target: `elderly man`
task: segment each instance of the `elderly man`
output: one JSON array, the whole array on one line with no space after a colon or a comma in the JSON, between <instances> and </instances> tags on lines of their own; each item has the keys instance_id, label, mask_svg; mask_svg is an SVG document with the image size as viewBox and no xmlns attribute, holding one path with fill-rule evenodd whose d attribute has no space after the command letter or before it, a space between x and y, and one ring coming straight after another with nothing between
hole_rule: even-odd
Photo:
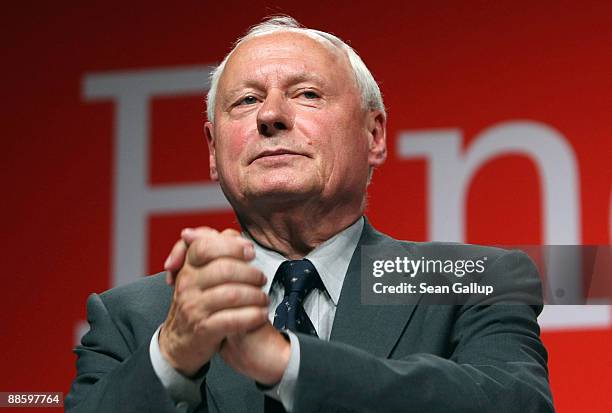
<instances>
[{"instance_id":1,"label":"elderly man","mask_svg":"<svg viewBox=\"0 0 612 413\"><path fill-rule=\"evenodd\" d=\"M65 404L69 411L266 411L324 412L331 411L474 412L497 411L545 412L553 410L547 375L546 352L540 340L536 319L541 307L522 304L445 306L423 305L365 305L361 302L360 256L364 249L383 252L401 245L418 258L440 248L439 244L402 243L375 231L365 218L366 192L373 170L386 159L386 115L378 86L358 55L340 39L327 33L300 27L292 18L272 18L251 29L236 45L213 74L205 130L210 149L210 176L219 182L244 231L202 229L185 229L166 262L167 272L88 298L88 318L91 328L77 348L77 375ZM534 265L520 253L457 244L451 248L456 257L487 254L492 263L484 276L493 278L501 274L519 284L540 287Z\"/></svg>"}]
</instances>

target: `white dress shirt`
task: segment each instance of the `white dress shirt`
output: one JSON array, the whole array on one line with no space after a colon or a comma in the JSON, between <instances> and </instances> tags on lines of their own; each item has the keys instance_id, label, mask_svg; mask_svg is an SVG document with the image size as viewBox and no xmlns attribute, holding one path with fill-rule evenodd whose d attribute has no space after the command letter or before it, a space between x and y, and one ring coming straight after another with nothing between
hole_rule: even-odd
<instances>
[{"instance_id":1,"label":"white dress shirt","mask_svg":"<svg viewBox=\"0 0 612 413\"><path fill-rule=\"evenodd\" d=\"M318 246L305 257L313 263L325 287L325 291L315 289L304 299L303 306L320 339L329 340L337 306L346 273L364 226L364 220L362 216L355 223ZM162 355L159 348L158 336L161 325L152 336L149 349L153 369L177 406L193 410L201 401L200 386L205 377L193 381L177 372ZM255 242L255 257L250 264L263 272L267 278L267 283L261 288L269 293L270 300L269 311L269 320L273 322L275 310L284 298L284 288L281 283L273 283L274 276L281 263L287 260L283 255L265 248ZM289 413L292 409L300 362L299 340L295 334L288 332L291 348L289 363L280 382L272 388L265 391L265 394L280 401Z\"/></svg>"}]
</instances>

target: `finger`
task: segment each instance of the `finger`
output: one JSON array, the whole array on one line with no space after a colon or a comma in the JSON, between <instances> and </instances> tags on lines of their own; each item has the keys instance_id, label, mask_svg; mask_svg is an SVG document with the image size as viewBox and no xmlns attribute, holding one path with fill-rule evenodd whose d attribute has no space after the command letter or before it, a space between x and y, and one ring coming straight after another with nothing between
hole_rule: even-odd
<instances>
[{"instance_id":1,"label":"finger","mask_svg":"<svg viewBox=\"0 0 612 413\"><path fill-rule=\"evenodd\" d=\"M173 246L170 253L164 263L164 269L168 271L175 271L179 270L182 265L184 261L184 257L188 247L182 239L176 242Z\"/></svg>"},{"instance_id":2,"label":"finger","mask_svg":"<svg viewBox=\"0 0 612 413\"><path fill-rule=\"evenodd\" d=\"M267 283L267 279L262 271L243 261L231 258L223 257L214 260L205 267L201 267L193 274L192 282L202 289L210 288L225 283L236 283L249 284L259 288Z\"/></svg>"},{"instance_id":3,"label":"finger","mask_svg":"<svg viewBox=\"0 0 612 413\"><path fill-rule=\"evenodd\" d=\"M191 228L186 228L181 231L181 238L189 245L198 238L203 236L207 234L219 234L218 231L210 227L202 226L203 227Z\"/></svg>"},{"instance_id":4,"label":"finger","mask_svg":"<svg viewBox=\"0 0 612 413\"><path fill-rule=\"evenodd\" d=\"M187 246L182 240L178 240L174 245L171 251L164 264L164 268L166 271L166 280L167 284L171 285L175 283L177 272L180 270L184 263L187 250Z\"/></svg>"},{"instance_id":5,"label":"finger","mask_svg":"<svg viewBox=\"0 0 612 413\"><path fill-rule=\"evenodd\" d=\"M216 312L201 322L200 328L205 331L209 331L217 336L227 336L233 334L250 331L268 322L268 313L267 308L256 306L233 308Z\"/></svg>"},{"instance_id":6,"label":"finger","mask_svg":"<svg viewBox=\"0 0 612 413\"><path fill-rule=\"evenodd\" d=\"M190 228L186 228L181 231L182 238L178 241L175 244L169 255L164 263L164 269L167 271L166 276L166 283L169 285L173 285L176 280L176 274L180 269L184 263L187 250L191 241L187 242L186 239L192 239L189 237L196 237L206 233L219 233L215 230L207 227L199 227L194 229Z\"/></svg>"},{"instance_id":7,"label":"finger","mask_svg":"<svg viewBox=\"0 0 612 413\"><path fill-rule=\"evenodd\" d=\"M241 233L240 232L236 230L231 228L227 228L221 232L221 235L225 235L237 237L242 237Z\"/></svg>"},{"instance_id":8,"label":"finger","mask_svg":"<svg viewBox=\"0 0 612 413\"><path fill-rule=\"evenodd\" d=\"M267 308L269 302L268 297L262 290L256 287L244 284L223 284L203 291L200 300L206 313L212 314L225 309L252 306L257 306Z\"/></svg>"},{"instance_id":9,"label":"finger","mask_svg":"<svg viewBox=\"0 0 612 413\"><path fill-rule=\"evenodd\" d=\"M206 233L201 236L193 240L188 249L186 259L193 266L202 266L210 262L215 259L222 257L231 257L243 260L249 260L253 259L255 255L253 243L247 239L232 236L217 234Z\"/></svg>"},{"instance_id":10,"label":"finger","mask_svg":"<svg viewBox=\"0 0 612 413\"><path fill-rule=\"evenodd\" d=\"M259 289L267 283L267 278L262 271L243 261L240 261L234 258L220 257L203 267L194 267L190 265L183 267L175 277L176 291L179 293L188 289L204 290L225 283L235 283L252 285Z\"/></svg>"}]
</instances>

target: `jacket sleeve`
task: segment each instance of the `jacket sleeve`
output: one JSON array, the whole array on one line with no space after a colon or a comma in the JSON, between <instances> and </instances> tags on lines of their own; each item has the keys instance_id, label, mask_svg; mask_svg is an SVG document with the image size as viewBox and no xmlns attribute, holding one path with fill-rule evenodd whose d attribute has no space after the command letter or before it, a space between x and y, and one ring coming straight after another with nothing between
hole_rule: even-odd
<instances>
[{"instance_id":1,"label":"jacket sleeve","mask_svg":"<svg viewBox=\"0 0 612 413\"><path fill-rule=\"evenodd\" d=\"M97 294L92 294L87 301L87 311L90 330L83 337L81 343L75 350L77 357L77 374L65 401L66 412L177 412L185 409L177 408L155 373L152 366L149 354L149 340L136 347L121 333L102 300Z\"/></svg>"},{"instance_id":2,"label":"jacket sleeve","mask_svg":"<svg viewBox=\"0 0 612 413\"><path fill-rule=\"evenodd\" d=\"M453 329L450 336L453 350L449 358L424 353L409 354L399 358L380 358L355 347L342 343L321 341L306 335L299 335L301 360L295 396L294 412L334 411L367 412L504 412L537 413L554 412L548 380L547 354L539 337L538 315L542 305L529 305L520 301L522 293L511 286L517 283L529 290L535 287L541 298L541 288L537 270L529 258L524 253L510 252L499 257L488 272L502 278L497 280L500 291L493 302L481 301L455 307Z\"/></svg>"}]
</instances>

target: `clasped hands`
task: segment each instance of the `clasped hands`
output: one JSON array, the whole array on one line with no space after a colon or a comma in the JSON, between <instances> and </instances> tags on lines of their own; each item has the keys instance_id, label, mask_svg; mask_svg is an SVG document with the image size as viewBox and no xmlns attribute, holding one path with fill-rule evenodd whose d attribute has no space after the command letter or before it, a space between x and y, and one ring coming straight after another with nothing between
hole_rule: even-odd
<instances>
[{"instance_id":1,"label":"clasped hands","mask_svg":"<svg viewBox=\"0 0 612 413\"><path fill-rule=\"evenodd\" d=\"M255 256L253 242L241 237L237 231L230 229L219 232L211 228L184 229L181 238L174 246L165 264L168 284L174 284L175 288L171 306L159 336L160 351L173 367L187 377L192 377L218 352L227 364L237 371L265 385L274 385L280 381L289 361L290 345L280 332L271 325L268 319L268 296L261 288L266 282L265 274L248 264Z\"/></svg>"}]
</instances>

